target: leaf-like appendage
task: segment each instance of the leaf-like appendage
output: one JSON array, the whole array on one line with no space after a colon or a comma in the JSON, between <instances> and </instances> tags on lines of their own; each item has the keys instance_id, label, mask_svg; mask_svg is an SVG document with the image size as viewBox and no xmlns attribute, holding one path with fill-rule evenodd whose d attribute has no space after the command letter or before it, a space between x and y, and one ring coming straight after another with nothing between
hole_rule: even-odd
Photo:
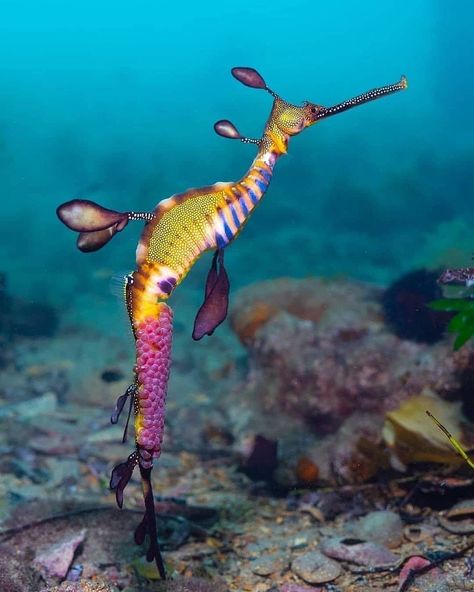
<instances>
[{"instance_id":1,"label":"leaf-like appendage","mask_svg":"<svg viewBox=\"0 0 474 592\"><path fill-rule=\"evenodd\" d=\"M228 120L220 120L214 124L214 129L217 134L223 137L233 139L241 139L242 137L235 126Z\"/></svg>"},{"instance_id":2,"label":"leaf-like appendage","mask_svg":"<svg viewBox=\"0 0 474 592\"><path fill-rule=\"evenodd\" d=\"M91 232L82 232L80 233L76 243L79 250L83 252L93 252L98 250L110 241L117 232L116 224L112 227L97 231Z\"/></svg>"},{"instance_id":3,"label":"leaf-like appendage","mask_svg":"<svg viewBox=\"0 0 474 592\"><path fill-rule=\"evenodd\" d=\"M263 78L255 69L248 67L234 67L231 71L232 75L240 82L245 85L253 88L262 89L267 89L266 83Z\"/></svg>"},{"instance_id":4,"label":"leaf-like appendage","mask_svg":"<svg viewBox=\"0 0 474 592\"><path fill-rule=\"evenodd\" d=\"M70 229L79 232L93 232L107 229L115 225L119 226L118 230L122 229L128 220L128 214L110 210L88 200L75 199L60 205L57 209L57 214L60 220Z\"/></svg>"}]
</instances>

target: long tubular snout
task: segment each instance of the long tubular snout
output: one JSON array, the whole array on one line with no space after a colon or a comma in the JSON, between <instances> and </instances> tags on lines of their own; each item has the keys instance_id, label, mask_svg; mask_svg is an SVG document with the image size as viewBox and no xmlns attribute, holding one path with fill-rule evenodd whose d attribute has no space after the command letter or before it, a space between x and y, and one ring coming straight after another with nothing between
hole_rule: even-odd
<instances>
[{"instance_id":1,"label":"long tubular snout","mask_svg":"<svg viewBox=\"0 0 474 592\"><path fill-rule=\"evenodd\" d=\"M354 107L377 99L386 95L406 89L408 85L406 77L402 76L399 82L389 85L373 89L369 91L331 107L321 107L315 117L315 121L323 118L337 114Z\"/></svg>"}]
</instances>

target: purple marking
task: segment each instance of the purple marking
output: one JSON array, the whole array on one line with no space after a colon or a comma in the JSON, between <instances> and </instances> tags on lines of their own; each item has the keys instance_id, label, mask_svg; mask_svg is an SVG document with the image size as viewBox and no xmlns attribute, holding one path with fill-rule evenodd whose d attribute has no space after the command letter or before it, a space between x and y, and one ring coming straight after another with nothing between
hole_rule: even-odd
<instances>
[{"instance_id":1,"label":"purple marking","mask_svg":"<svg viewBox=\"0 0 474 592\"><path fill-rule=\"evenodd\" d=\"M167 294L171 294L174 288L174 285L169 280L161 280L158 285L161 291Z\"/></svg>"}]
</instances>

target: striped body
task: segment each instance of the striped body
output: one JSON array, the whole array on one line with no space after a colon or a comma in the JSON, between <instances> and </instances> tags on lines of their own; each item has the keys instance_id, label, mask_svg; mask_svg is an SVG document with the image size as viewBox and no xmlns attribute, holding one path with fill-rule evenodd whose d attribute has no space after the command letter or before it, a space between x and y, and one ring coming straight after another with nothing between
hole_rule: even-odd
<instances>
[{"instance_id":1,"label":"striped body","mask_svg":"<svg viewBox=\"0 0 474 592\"><path fill-rule=\"evenodd\" d=\"M165 302L179 283L183 280L190 268L203 252L227 246L240 232L264 194L271 180L276 157L272 151L258 155L248 172L240 181L233 183L217 183L211 186L190 190L161 201L155 209L153 219L145 226L137 251L137 269L127 278L126 301L136 343L135 388L135 436L140 465L145 468L151 467L154 459L160 455L164 429L165 404L171 357L172 323L172 311Z\"/></svg>"},{"instance_id":2,"label":"striped body","mask_svg":"<svg viewBox=\"0 0 474 592\"><path fill-rule=\"evenodd\" d=\"M137 265L136 280L147 286L151 299L167 299L175 287L181 282L200 255L209 250L226 247L239 233L262 198L271 180L276 157L273 152L266 152L258 155L248 172L240 181L232 183L220 183L197 189L191 189L181 194L177 194L160 202L154 210L155 217L144 229L137 250Z\"/></svg>"},{"instance_id":3,"label":"striped body","mask_svg":"<svg viewBox=\"0 0 474 592\"><path fill-rule=\"evenodd\" d=\"M137 250L137 270L129 276L126 292L126 299L136 343L136 361L135 434L140 465L147 468L152 466L153 459L160 455L163 436L167 385L169 375L172 328L172 312L165 302L177 285L183 280L190 268L203 252L227 246L240 232L264 194L272 177L274 163L276 159L272 152L264 155L258 155L247 174L237 183L221 183L198 189L192 189L162 201L156 207L153 220L146 225Z\"/></svg>"}]
</instances>

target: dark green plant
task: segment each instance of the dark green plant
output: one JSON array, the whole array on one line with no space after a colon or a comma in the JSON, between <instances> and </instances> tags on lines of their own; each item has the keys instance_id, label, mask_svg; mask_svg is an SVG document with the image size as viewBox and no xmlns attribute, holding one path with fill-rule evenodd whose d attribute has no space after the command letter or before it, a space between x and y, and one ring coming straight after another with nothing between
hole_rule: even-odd
<instances>
[{"instance_id":1,"label":"dark green plant","mask_svg":"<svg viewBox=\"0 0 474 592\"><path fill-rule=\"evenodd\" d=\"M453 348L456 351L474 336L474 299L468 298L444 298L433 301L427 305L433 310L456 313L450 321L447 327L448 332L454 334L455 338Z\"/></svg>"}]
</instances>

